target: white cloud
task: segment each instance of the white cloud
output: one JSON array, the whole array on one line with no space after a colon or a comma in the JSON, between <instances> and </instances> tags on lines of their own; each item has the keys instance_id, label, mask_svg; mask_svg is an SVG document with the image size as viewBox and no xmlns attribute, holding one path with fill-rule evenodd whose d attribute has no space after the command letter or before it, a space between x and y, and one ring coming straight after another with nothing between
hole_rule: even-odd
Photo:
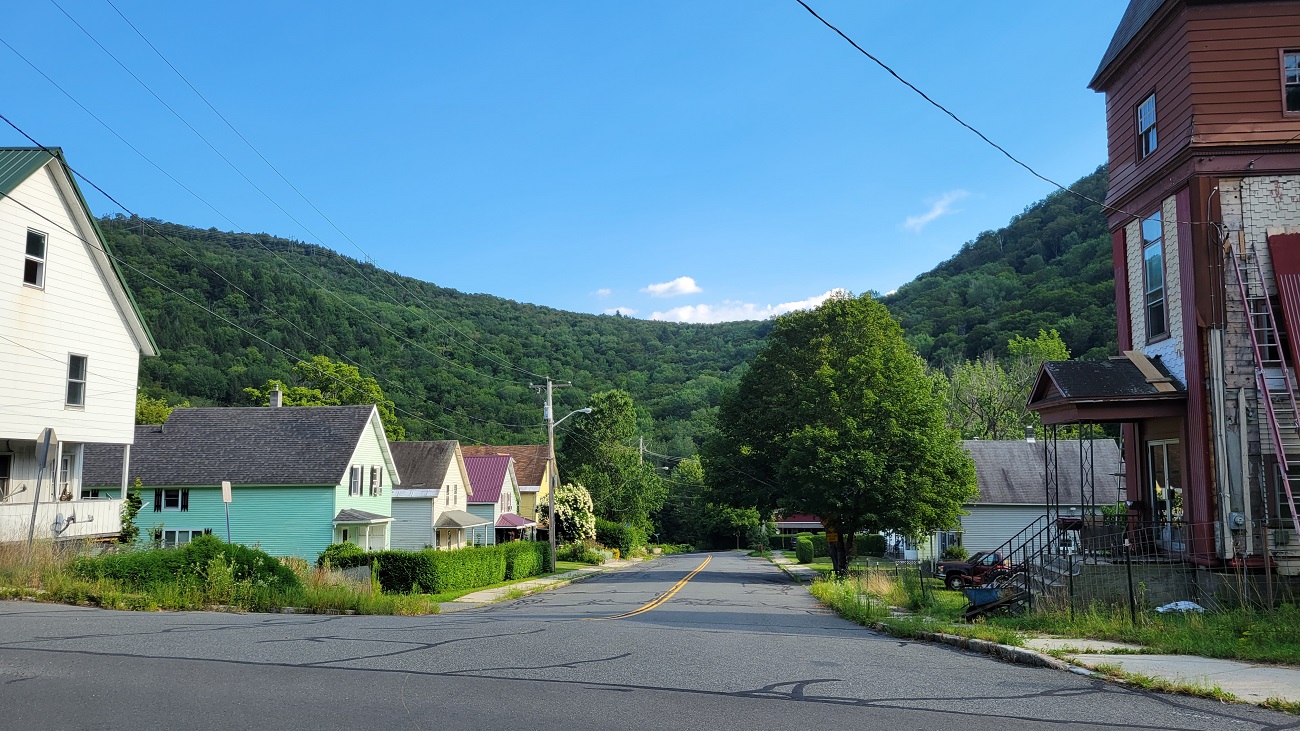
<instances>
[{"instance_id":1,"label":"white cloud","mask_svg":"<svg viewBox=\"0 0 1300 731\"><path fill-rule=\"evenodd\" d=\"M650 284L641 291L649 294L653 297L670 297L703 292L692 277L682 276L668 282Z\"/></svg>"},{"instance_id":2,"label":"white cloud","mask_svg":"<svg viewBox=\"0 0 1300 731\"><path fill-rule=\"evenodd\" d=\"M925 214L908 216L903 223L903 227L918 234L930 223L939 218L957 212L951 208L955 202L968 196L968 191L958 189L944 193L940 198L933 202L932 206Z\"/></svg>"},{"instance_id":3,"label":"white cloud","mask_svg":"<svg viewBox=\"0 0 1300 731\"><path fill-rule=\"evenodd\" d=\"M794 311L814 308L833 296L847 294L846 289L836 288L821 294L797 301L764 306L736 301L725 301L719 305L702 304L681 306L663 312L654 311L649 319L688 323L713 323L742 320L761 320Z\"/></svg>"},{"instance_id":4,"label":"white cloud","mask_svg":"<svg viewBox=\"0 0 1300 731\"><path fill-rule=\"evenodd\" d=\"M631 316L636 314L638 310L626 307L617 307L603 310L604 314L609 315L621 314L624 316Z\"/></svg>"},{"instance_id":5,"label":"white cloud","mask_svg":"<svg viewBox=\"0 0 1300 731\"><path fill-rule=\"evenodd\" d=\"M609 288L600 288L590 293L599 298L604 298L609 296L612 294L612 290Z\"/></svg>"}]
</instances>

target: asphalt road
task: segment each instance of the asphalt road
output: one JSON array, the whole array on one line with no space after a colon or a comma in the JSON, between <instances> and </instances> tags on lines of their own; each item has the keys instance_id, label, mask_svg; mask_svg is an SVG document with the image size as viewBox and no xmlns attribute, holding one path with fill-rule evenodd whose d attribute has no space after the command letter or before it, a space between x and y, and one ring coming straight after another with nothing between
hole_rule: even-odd
<instances>
[{"instance_id":1,"label":"asphalt road","mask_svg":"<svg viewBox=\"0 0 1300 731\"><path fill-rule=\"evenodd\" d=\"M720 552L685 584L679 583L707 558L702 554L668 557L510 603L423 618L118 612L19 602L0 602L0 729L31 731L50 729L430 729L955 729L965 731L1072 728L1167 729L1280 729L1300 726L1295 717L1244 706L1141 692L1068 673L1010 665L943 646L906 642L870 632L831 615L767 561ZM676 586L677 592L657 606L635 613Z\"/></svg>"}]
</instances>

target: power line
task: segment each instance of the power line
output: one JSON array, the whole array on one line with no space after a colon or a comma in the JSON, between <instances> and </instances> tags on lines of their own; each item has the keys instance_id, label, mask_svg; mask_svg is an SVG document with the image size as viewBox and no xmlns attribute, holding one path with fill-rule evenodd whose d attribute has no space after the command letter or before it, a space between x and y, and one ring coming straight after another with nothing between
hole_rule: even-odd
<instances>
[{"instance_id":1,"label":"power line","mask_svg":"<svg viewBox=\"0 0 1300 731\"><path fill-rule=\"evenodd\" d=\"M164 107L202 141L224 162L270 203L317 241L324 240L285 208L254 181L197 129L114 54L55 0L50 0L74 25ZM247 145L292 189L369 260L373 262L373 258L345 233L278 170L261 152L184 77L116 6L111 6L145 42L205 103ZM477 344L440 313L434 312L453 330L465 337L472 348L478 348L489 359L501 366L528 375L545 377L514 365ZM375 289L398 305L403 304L368 277L359 264L352 267ZM400 287L420 302L419 297L408 288L399 279L395 279Z\"/></svg>"},{"instance_id":2,"label":"power line","mask_svg":"<svg viewBox=\"0 0 1300 731\"><path fill-rule=\"evenodd\" d=\"M842 38L860 53L919 96L928 103L946 115L1017 165L1021 167L1037 178L1067 193L1094 204L1101 206L1104 212L1114 212L1141 221L1140 216L1098 200L1070 188L1043 174L995 142L982 132L902 76L897 71L864 48L843 31L820 15L803 0L794 0L811 15ZM1190 222L1194 224L1207 225L1207 222Z\"/></svg>"}]
</instances>

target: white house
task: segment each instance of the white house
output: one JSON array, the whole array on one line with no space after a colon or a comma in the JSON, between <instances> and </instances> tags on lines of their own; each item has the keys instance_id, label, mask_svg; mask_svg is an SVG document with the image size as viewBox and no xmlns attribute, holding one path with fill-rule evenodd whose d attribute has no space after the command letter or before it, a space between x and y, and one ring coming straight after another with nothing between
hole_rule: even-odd
<instances>
[{"instance_id":1,"label":"white house","mask_svg":"<svg viewBox=\"0 0 1300 731\"><path fill-rule=\"evenodd\" d=\"M412 442L389 442L389 448L404 480L403 487L392 492L392 511L393 519L391 544L394 549L420 550L424 548L453 549L468 546L466 531L488 525L490 521L467 512L467 502L473 494L461 445L455 440Z\"/></svg>"},{"instance_id":2,"label":"white house","mask_svg":"<svg viewBox=\"0 0 1300 731\"><path fill-rule=\"evenodd\" d=\"M157 349L96 224L58 149L0 148L0 365L0 540L26 540L35 508L35 535L58 539L111 536L119 532L124 475L113 491L83 491L81 485L83 449L89 443L117 445L126 456L133 441L139 357L156 355ZM43 471L39 470L37 438L47 428L54 436Z\"/></svg>"}]
</instances>

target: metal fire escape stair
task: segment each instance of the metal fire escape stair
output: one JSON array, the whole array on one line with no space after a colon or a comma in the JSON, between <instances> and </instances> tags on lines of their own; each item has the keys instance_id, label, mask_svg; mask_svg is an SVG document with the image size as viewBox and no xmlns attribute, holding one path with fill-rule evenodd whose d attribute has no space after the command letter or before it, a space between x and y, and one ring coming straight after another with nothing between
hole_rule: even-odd
<instances>
[{"instance_id":1,"label":"metal fire escape stair","mask_svg":"<svg viewBox=\"0 0 1300 731\"><path fill-rule=\"evenodd\" d=\"M1300 489L1300 409L1297 405L1294 375L1288 364L1260 263L1256 254L1247 246L1240 252L1228 251L1228 258L1232 263L1244 309L1254 357L1256 378L1264 408L1268 429L1279 464L1279 474L1296 534L1300 537L1300 515L1296 513L1295 495Z\"/></svg>"}]
</instances>

